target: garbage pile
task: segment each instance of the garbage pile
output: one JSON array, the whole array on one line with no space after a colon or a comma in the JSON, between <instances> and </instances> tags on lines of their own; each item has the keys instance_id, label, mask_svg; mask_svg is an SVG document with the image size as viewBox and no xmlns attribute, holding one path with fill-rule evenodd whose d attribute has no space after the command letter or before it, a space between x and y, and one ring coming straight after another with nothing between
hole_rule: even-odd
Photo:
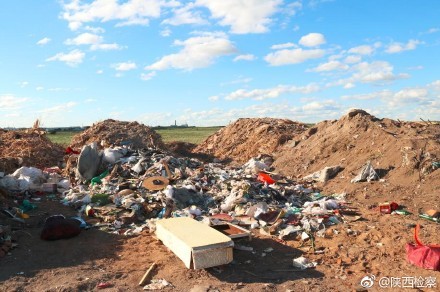
<instances>
[{"instance_id":1,"label":"garbage pile","mask_svg":"<svg viewBox=\"0 0 440 292\"><path fill-rule=\"evenodd\" d=\"M62 166L64 150L61 146L53 143L47 138L45 132L37 127L33 128L21 131L6 130L0 129L0 172L7 174L11 173L21 166L32 166L42 168L53 166Z\"/></svg>"},{"instance_id":2,"label":"garbage pile","mask_svg":"<svg viewBox=\"0 0 440 292\"><path fill-rule=\"evenodd\" d=\"M324 196L310 184L297 182L271 172L273 159L270 155L261 155L251 159L240 167L233 167L218 163L203 163L195 158L174 157L165 151L151 148L135 149L128 147L115 147L98 150L96 143L84 146L79 155L71 153L79 157L75 170L75 177L68 180L62 177L54 170L44 172L34 168L22 168L6 178L0 179L0 183L8 189L35 191L38 184L43 185L50 191L58 190L62 203L78 210L78 220L85 220L83 228L95 227L119 234L131 235L140 233L143 229L148 228L153 232L157 218L182 217L191 217L212 225L230 222L252 229L260 228L260 233L272 236L278 236L281 241L292 236L306 240L325 235L326 226L337 224L344 220L344 214L353 214L353 210L346 207L344 196Z\"/></svg>"},{"instance_id":3,"label":"garbage pile","mask_svg":"<svg viewBox=\"0 0 440 292\"><path fill-rule=\"evenodd\" d=\"M221 129L209 137L197 146L193 151L195 153L203 153L214 156L221 159L234 161L240 163L244 163L250 159L261 154L274 153L282 146L298 135L304 132L309 127L305 124L285 119L263 118L242 118L231 124Z\"/></svg>"},{"instance_id":4,"label":"garbage pile","mask_svg":"<svg viewBox=\"0 0 440 292\"><path fill-rule=\"evenodd\" d=\"M92 125L91 127L77 135L75 135L72 139L71 147L75 149L79 148L80 149L85 145L91 144L92 142L96 142L103 147L108 147L114 145L131 145L134 149L145 148L154 148L163 149L165 148L161 138L154 130L147 126L137 122L119 121L108 119Z\"/></svg>"}]
</instances>

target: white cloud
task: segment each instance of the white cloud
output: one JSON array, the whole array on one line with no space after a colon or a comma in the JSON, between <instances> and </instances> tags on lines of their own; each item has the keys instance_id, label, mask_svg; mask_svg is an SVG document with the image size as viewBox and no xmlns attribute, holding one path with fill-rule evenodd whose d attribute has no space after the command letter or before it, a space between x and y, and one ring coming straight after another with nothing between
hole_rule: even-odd
<instances>
[{"instance_id":1,"label":"white cloud","mask_svg":"<svg viewBox=\"0 0 440 292\"><path fill-rule=\"evenodd\" d=\"M423 87L405 88L398 91L394 92L388 89L379 91L360 94L342 96L341 98L345 100L380 100L384 102L389 106L393 108L409 105L416 107L423 105L427 105L436 99L434 93L429 91L430 84Z\"/></svg>"},{"instance_id":2,"label":"white cloud","mask_svg":"<svg viewBox=\"0 0 440 292\"><path fill-rule=\"evenodd\" d=\"M359 63L362 59L362 57L357 55L349 55L351 56L347 56L344 61L345 63L350 64Z\"/></svg>"},{"instance_id":3,"label":"white cloud","mask_svg":"<svg viewBox=\"0 0 440 292\"><path fill-rule=\"evenodd\" d=\"M103 38L100 36L95 34L89 33L83 33L72 39L67 39L65 42L66 45L78 45L76 46L83 45L92 45L101 43Z\"/></svg>"},{"instance_id":4,"label":"white cloud","mask_svg":"<svg viewBox=\"0 0 440 292\"><path fill-rule=\"evenodd\" d=\"M304 94L308 94L319 91L320 87L313 83L303 86L295 86L279 85L275 87L267 89L256 89L250 90L240 89L233 92L225 96L225 100L238 100L245 99L262 100L267 99L276 98L283 94L295 94L299 93Z\"/></svg>"},{"instance_id":5,"label":"white cloud","mask_svg":"<svg viewBox=\"0 0 440 292\"><path fill-rule=\"evenodd\" d=\"M213 101L214 102L219 100L219 96L212 96L208 97L208 99L209 101Z\"/></svg>"},{"instance_id":6,"label":"white cloud","mask_svg":"<svg viewBox=\"0 0 440 292\"><path fill-rule=\"evenodd\" d=\"M34 89L37 91L43 91L44 89L44 87L43 86L39 86Z\"/></svg>"},{"instance_id":7,"label":"white cloud","mask_svg":"<svg viewBox=\"0 0 440 292\"><path fill-rule=\"evenodd\" d=\"M300 44L307 47L314 47L319 46L326 43L326 41L324 35L320 33L310 33L306 35L301 37L299 41L299 45Z\"/></svg>"},{"instance_id":8,"label":"white cloud","mask_svg":"<svg viewBox=\"0 0 440 292\"><path fill-rule=\"evenodd\" d=\"M199 25L208 24L208 22L201 16L201 12L195 10L195 4L191 2L187 4L187 5L173 9L173 13L174 13L173 17L166 19L161 23L163 24L167 24L176 26L186 24L195 24Z\"/></svg>"},{"instance_id":9,"label":"white cloud","mask_svg":"<svg viewBox=\"0 0 440 292\"><path fill-rule=\"evenodd\" d=\"M432 27L434 28L431 28L424 32L419 33L421 34L429 34L436 33L440 31L440 28L436 27Z\"/></svg>"},{"instance_id":10,"label":"white cloud","mask_svg":"<svg viewBox=\"0 0 440 292\"><path fill-rule=\"evenodd\" d=\"M384 90L380 91L361 94L349 95L342 96L341 99L348 100L365 100L384 99L390 98L395 94L390 90Z\"/></svg>"},{"instance_id":11,"label":"white cloud","mask_svg":"<svg viewBox=\"0 0 440 292\"><path fill-rule=\"evenodd\" d=\"M244 55L239 55L234 58L233 61L241 61L239 60L251 61L256 60L256 56L255 56L251 54L242 54Z\"/></svg>"},{"instance_id":12,"label":"white cloud","mask_svg":"<svg viewBox=\"0 0 440 292\"><path fill-rule=\"evenodd\" d=\"M339 110L340 108L336 103L334 100L325 100L325 101L318 102L320 101L314 101L309 103L302 106L302 110L306 112L317 112L328 111Z\"/></svg>"},{"instance_id":13,"label":"white cloud","mask_svg":"<svg viewBox=\"0 0 440 292\"><path fill-rule=\"evenodd\" d=\"M25 81L21 82L20 81L19 85L22 89L23 88L27 86L28 84L29 86L29 82Z\"/></svg>"},{"instance_id":14,"label":"white cloud","mask_svg":"<svg viewBox=\"0 0 440 292\"><path fill-rule=\"evenodd\" d=\"M104 71L100 69L101 70L97 70L96 73L97 74L103 74L104 72Z\"/></svg>"},{"instance_id":15,"label":"white cloud","mask_svg":"<svg viewBox=\"0 0 440 292\"><path fill-rule=\"evenodd\" d=\"M390 44L385 51L386 52L391 54L395 53L399 53L403 51L413 50L417 48L417 44L418 45L422 43L418 40L413 40L411 39L405 44L400 43L396 42Z\"/></svg>"},{"instance_id":16,"label":"white cloud","mask_svg":"<svg viewBox=\"0 0 440 292\"><path fill-rule=\"evenodd\" d=\"M311 71L320 72L325 72L337 70L346 70L350 67L348 65L344 64L339 61L329 61L329 62L318 65L317 67L311 70Z\"/></svg>"},{"instance_id":17,"label":"white cloud","mask_svg":"<svg viewBox=\"0 0 440 292\"><path fill-rule=\"evenodd\" d=\"M189 39L182 41L178 40L174 41L174 45L183 47L178 53L167 55L163 57L158 61L146 67L147 70L163 70L171 68L187 70L192 70L198 68L202 68L207 67L213 63L218 58L222 56L232 54L236 52L236 48L230 41L225 34L213 33L189 38Z\"/></svg>"},{"instance_id":18,"label":"white cloud","mask_svg":"<svg viewBox=\"0 0 440 292\"><path fill-rule=\"evenodd\" d=\"M285 49L295 47L299 47L295 44L290 42L286 43L273 45L272 44L271 49L277 50L281 49Z\"/></svg>"},{"instance_id":19,"label":"white cloud","mask_svg":"<svg viewBox=\"0 0 440 292\"><path fill-rule=\"evenodd\" d=\"M360 46L354 47L348 50L349 53L355 54L366 55L370 55L374 52L374 48L372 46L366 45L362 45Z\"/></svg>"},{"instance_id":20,"label":"white cloud","mask_svg":"<svg viewBox=\"0 0 440 292\"><path fill-rule=\"evenodd\" d=\"M375 83L379 82L390 81L398 79L408 78L410 76L406 74L401 74L395 75L393 72L393 66L389 63L385 61L374 61L370 63L364 62L357 64L353 67L357 72L354 73L351 79L354 81L359 81L363 83Z\"/></svg>"},{"instance_id":21,"label":"white cloud","mask_svg":"<svg viewBox=\"0 0 440 292\"><path fill-rule=\"evenodd\" d=\"M120 50L124 48L118 44L114 43L111 44L94 44L90 46L90 48L92 51L99 50L105 51L114 50Z\"/></svg>"},{"instance_id":22,"label":"white cloud","mask_svg":"<svg viewBox=\"0 0 440 292\"><path fill-rule=\"evenodd\" d=\"M440 94L440 80L436 80L436 81L431 82L433 83L428 84L428 87L435 91L438 91Z\"/></svg>"},{"instance_id":23,"label":"white cloud","mask_svg":"<svg viewBox=\"0 0 440 292\"><path fill-rule=\"evenodd\" d=\"M160 33L161 36L166 37L170 36L172 32L169 28L165 28L167 29L162 30Z\"/></svg>"},{"instance_id":24,"label":"white cloud","mask_svg":"<svg viewBox=\"0 0 440 292\"><path fill-rule=\"evenodd\" d=\"M28 101L28 98L22 98L16 97L13 95L8 95L0 95L0 111L8 111L18 109L25 103Z\"/></svg>"},{"instance_id":25,"label":"white cloud","mask_svg":"<svg viewBox=\"0 0 440 292\"><path fill-rule=\"evenodd\" d=\"M252 81L252 78L248 77L238 76L237 79L233 80L229 82L225 82L220 84L222 86L228 85L243 84L248 83Z\"/></svg>"},{"instance_id":26,"label":"white cloud","mask_svg":"<svg viewBox=\"0 0 440 292\"><path fill-rule=\"evenodd\" d=\"M87 31L89 31L95 34L102 33L106 32L104 31L106 30L100 27L97 27L87 26L83 28Z\"/></svg>"},{"instance_id":27,"label":"white cloud","mask_svg":"<svg viewBox=\"0 0 440 292\"><path fill-rule=\"evenodd\" d=\"M221 20L218 23L223 26L231 26L231 32L236 34L259 33L264 33L270 30L268 27L272 21L271 17L277 12L279 5L283 2L280 0L267 0L263 1L259 0L248 0L244 1L228 0L224 0L220 1L216 0L197 0L195 5L207 7L210 11L213 18Z\"/></svg>"},{"instance_id":28,"label":"white cloud","mask_svg":"<svg viewBox=\"0 0 440 292\"><path fill-rule=\"evenodd\" d=\"M46 59L46 61L59 61L64 62L68 65L71 66L75 66L83 62L84 56L85 58L85 53L77 49L76 49L74 50L73 50L68 53L59 53L51 57Z\"/></svg>"},{"instance_id":29,"label":"white cloud","mask_svg":"<svg viewBox=\"0 0 440 292\"><path fill-rule=\"evenodd\" d=\"M113 68L118 71L128 71L136 69L137 67L136 63L132 62L120 62L122 63L117 63L112 65L112 69Z\"/></svg>"},{"instance_id":30,"label":"white cloud","mask_svg":"<svg viewBox=\"0 0 440 292\"><path fill-rule=\"evenodd\" d=\"M48 44L51 40L51 39L47 37L43 37L45 38L39 40L36 44L39 45L44 45Z\"/></svg>"},{"instance_id":31,"label":"white cloud","mask_svg":"<svg viewBox=\"0 0 440 292\"><path fill-rule=\"evenodd\" d=\"M275 66L280 66L285 65L302 63L308 60L320 58L325 55L325 51L321 49L305 50L298 48L299 49L286 50L280 50L269 54L264 58L270 65Z\"/></svg>"},{"instance_id":32,"label":"white cloud","mask_svg":"<svg viewBox=\"0 0 440 292\"><path fill-rule=\"evenodd\" d=\"M86 32L88 33L83 33L72 39L67 39L64 43L67 45L74 45L78 46L83 45L90 45L90 50L94 51L97 50L107 51L112 50L119 50L123 48L119 45L115 43L110 44L104 43L103 42L103 37L95 34L90 33Z\"/></svg>"},{"instance_id":33,"label":"white cloud","mask_svg":"<svg viewBox=\"0 0 440 292\"><path fill-rule=\"evenodd\" d=\"M394 95L388 102L389 105L395 107L393 106L398 106L410 104L426 104L428 100L428 90L425 88L407 88L401 90L394 94Z\"/></svg>"},{"instance_id":34,"label":"white cloud","mask_svg":"<svg viewBox=\"0 0 440 292\"><path fill-rule=\"evenodd\" d=\"M76 106L77 103L75 102L67 102L69 103L62 104L52 107L41 110L39 112L47 114L52 113L58 113L66 111L71 108L75 106Z\"/></svg>"},{"instance_id":35,"label":"white cloud","mask_svg":"<svg viewBox=\"0 0 440 292\"><path fill-rule=\"evenodd\" d=\"M145 81L147 81L151 79L156 76L156 72L154 71L147 73L142 73L140 78Z\"/></svg>"},{"instance_id":36,"label":"white cloud","mask_svg":"<svg viewBox=\"0 0 440 292\"><path fill-rule=\"evenodd\" d=\"M350 89L355 87L355 84L350 82L346 83L343 87L345 89Z\"/></svg>"},{"instance_id":37,"label":"white cloud","mask_svg":"<svg viewBox=\"0 0 440 292\"><path fill-rule=\"evenodd\" d=\"M71 1L63 4L63 9L62 18L69 22L69 28L72 30L76 30L80 28L83 23L94 22L100 22L117 21L117 26L132 25L147 25L150 18L156 18L160 16L161 8L162 6L166 6L172 3L175 7L176 3L154 0L129 0L119 4L120 1L116 0L95 0L88 3L82 3L77 0L71 0Z\"/></svg>"}]
</instances>

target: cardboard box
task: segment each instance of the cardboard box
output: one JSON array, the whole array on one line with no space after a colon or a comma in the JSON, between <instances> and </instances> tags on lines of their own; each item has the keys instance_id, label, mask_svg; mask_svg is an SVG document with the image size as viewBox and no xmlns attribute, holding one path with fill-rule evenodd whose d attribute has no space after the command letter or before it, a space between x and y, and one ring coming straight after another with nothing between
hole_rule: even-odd
<instances>
[{"instance_id":1,"label":"cardboard box","mask_svg":"<svg viewBox=\"0 0 440 292\"><path fill-rule=\"evenodd\" d=\"M234 244L232 240L227 236L205 224L199 222L188 217L179 217L159 220L156 225L156 235L174 254L182 260L187 268L198 269L202 269L227 264L233 260L233 248Z\"/></svg>"},{"instance_id":2,"label":"cardboard box","mask_svg":"<svg viewBox=\"0 0 440 292\"><path fill-rule=\"evenodd\" d=\"M224 222L226 223L215 225L211 227L226 235L232 239L241 238L247 237L247 238L251 239L251 232L248 230L244 228L234 224L228 222Z\"/></svg>"}]
</instances>

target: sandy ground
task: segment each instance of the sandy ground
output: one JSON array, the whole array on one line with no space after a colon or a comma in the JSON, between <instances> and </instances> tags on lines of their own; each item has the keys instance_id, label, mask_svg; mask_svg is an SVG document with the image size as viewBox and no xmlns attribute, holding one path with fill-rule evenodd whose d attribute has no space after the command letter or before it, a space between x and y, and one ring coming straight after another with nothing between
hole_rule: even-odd
<instances>
[{"instance_id":1,"label":"sandy ground","mask_svg":"<svg viewBox=\"0 0 440 292\"><path fill-rule=\"evenodd\" d=\"M403 216L399 215L381 214L374 208L368 209L377 199L369 198L352 203L352 208L359 208L363 220L332 226L326 237L316 239L316 249L325 251L320 254L314 254L309 242L303 242L295 238L288 238L284 243L275 237L265 236L254 230L253 240L241 239L237 244L253 247L254 252L234 250L234 261L229 265L203 270L190 270L152 234L145 230L140 235L132 237L112 234L96 229L85 230L78 236L70 239L54 241L44 241L39 238L44 218L49 214L75 215L75 210L52 201L42 201L36 210L30 212L31 217L24 226L14 225L21 230L15 232L19 245L0 261L0 291L98 291L97 284L104 282L112 285L105 291L142 291L138 283L149 266L155 261L158 265L153 274L154 279L165 279L174 286L163 289L169 291L324 291L330 289L337 291L363 291L359 280L368 275L374 275L378 281L382 277L394 278L413 277L421 277L425 280L429 277L436 279L437 289L440 283L440 273L423 269L410 265L406 260L405 244L413 241L413 229L410 224L421 223L422 227L420 236L423 241L434 243L440 233L440 225L420 219L415 215ZM316 268L298 271L292 267L292 260L302 255L318 264ZM377 281L371 290L376 291L383 290ZM423 286L422 291L438 291ZM264 252L268 248L273 248L272 252Z\"/></svg>"}]
</instances>

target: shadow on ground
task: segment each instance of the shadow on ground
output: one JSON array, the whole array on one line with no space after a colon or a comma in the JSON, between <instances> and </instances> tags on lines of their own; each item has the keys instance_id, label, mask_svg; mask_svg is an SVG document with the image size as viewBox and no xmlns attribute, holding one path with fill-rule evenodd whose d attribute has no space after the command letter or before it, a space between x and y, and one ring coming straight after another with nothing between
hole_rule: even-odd
<instances>
[{"instance_id":1,"label":"shadow on ground","mask_svg":"<svg viewBox=\"0 0 440 292\"><path fill-rule=\"evenodd\" d=\"M117 254L120 249L122 244L122 240L120 236L95 229L86 230L82 230L78 236L68 239L64 239L52 241L45 241L40 239L41 231L43 227L44 220L48 215L61 214L68 217L76 215L76 210L62 205L58 202L46 202L39 204L37 209L29 212L30 218L26 220L26 225L20 227L16 226L13 236L18 244L18 247L10 251L12 254L0 259L0 282L4 281L17 276L32 278L40 271L79 266L84 264L92 266L94 261L105 258L117 258Z\"/></svg>"},{"instance_id":2,"label":"shadow on ground","mask_svg":"<svg viewBox=\"0 0 440 292\"><path fill-rule=\"evenodd\" d=\"M280 243L270 238L254 238L250 241L244 240L237 241L236 244L240 245L253 247L253 252L234 249L234 261L221 269L217 268L211 268L207 270L211 275L217 278L221 281L232 283L271 283L278 284L290 281L307 278L321 278L325 275L313 269L300 270L292 266L293 259L302 255L302 251Z\"/></svg>"}]
</instances>

